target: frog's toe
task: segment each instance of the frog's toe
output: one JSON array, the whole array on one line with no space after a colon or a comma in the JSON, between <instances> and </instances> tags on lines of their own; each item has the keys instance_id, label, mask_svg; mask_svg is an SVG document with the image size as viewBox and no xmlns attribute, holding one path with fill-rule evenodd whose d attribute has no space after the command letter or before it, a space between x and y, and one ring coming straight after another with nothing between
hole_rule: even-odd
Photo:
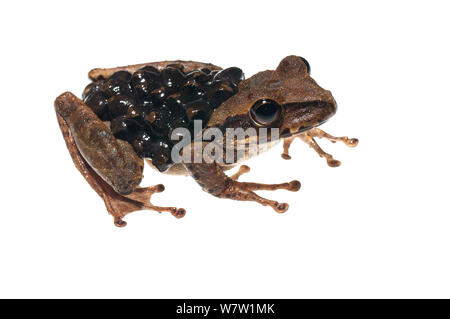
<instances>
[{"instance_id":1,"label":"frog's toe","mask_svg":"<svg viewBox=\"0 0 450 319\"><path fill-rule=\"evenodd\" d=\"M327 162L328 166L333 167L338 167L342 164L341 163L340 161L333 158L329 159L327 159Z\"/></svg>"},{"instance_id":2,"label":"frog's toe","mask_svg":"<svg viewBox=\"0 0 450 319\"><path fill-rule=\"evenodd\" d=\"M298 180L294 180L290 182L288 188L289 186L288 190L291 191L297 191L301 188L301 184Z\"/></svg>"},{"instance_id":3,"label":"frog's toe","mask_svg":"<svg viewBox=\"0 0 450 319\"><path fill-rule=\"evenodd\" d=\"M122 220L121 216L120 218L115 218L114 221L115 226L120 227L125 227L127 224L127 222Z\"/></svg>"},{"instance_id":4,"label":"frog's toe","mask_svg":"<svg viewBox=\"0 0 450 319\"><path fill-rule=\"evenodd\" d=\"M285 203L275 203L277 204L273 207L275 211L279 213L283 213L287 211L289 208L289 204Z\"/></svg>"},{"instance_id":5,"label":"frog's toe","mask_svg":"<svg viewBox=\"0 0 450 319\"><path fill-rule=\"evenodd\" d=\"M179 208L177 209L173 212L172 213L173 216L177 218L183 218L186 214L186 210L183 208Z\"/></svg>"},{"instance_id":6,"label":"frog's toe","mask_svg":"<svg viewBox=\"0 0 450 319\"><path fill-rule=\"evenodd\" d=\"M345 143L347 146L351 147L355 147L359 144L359 140L356 138L352 138L348 139Z\"/></svg>"}]
</instances>

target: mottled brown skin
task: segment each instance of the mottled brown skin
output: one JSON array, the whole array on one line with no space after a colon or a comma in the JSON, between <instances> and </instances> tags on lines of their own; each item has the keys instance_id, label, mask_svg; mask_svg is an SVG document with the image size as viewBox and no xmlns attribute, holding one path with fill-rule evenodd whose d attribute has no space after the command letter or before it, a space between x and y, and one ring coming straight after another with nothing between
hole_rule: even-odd
<instances>
[{"instance_id":1,"label":"mottled brown skin","mask_svg":"<svg viewBox=\"0 0 450 319\"><path fill-rule=\"evenodd\" d=\"M142 188L138 186L142 178L143 162L135 153L131 145L123 141L115 139L108 126L104 123L79 99L67 91L55 100L55 108L62 133L75 165L91 186L103 199L108 211L114 218L115 226L125 226L124 216L130 212L146 209L171 212L175 217L183 217L186 211L182 208L153 206L150 202L151 194L165 190L162 184L146 188ZM321 156L326 157L330 166L336 166L331 156L320 149L313 137L323 137L334 141L342 141L350 146L356 146L358 140L345 137L334 137L316 128L336 112L336 104L330 92L321 88L309 75L303 60L295 56L289 56L282 60L276 70L261 72L240 83L238 92L216 109L205 128L216 127L223 129L230 127L262 127L249 116L249 110L255 102L261 99L273 99L284 106L279 123L270 127L278 127L285 140L283 158L289 159L288 149L293 139L299 137L315 149ZM229 177L223 172L246 158L237 158L235 163L222 164L216 163L182 163L174 165L167 173L172 174L190 174L204 190L218 197L244 201L253 201L270 206L280 214L288 209L289 205L263 198L254 193L255 190L272 190L283 189L296 192L300 187L300 182L294 180L288 183L268 184L238 182L238 178L250 170L248 166L243 165L236 174ZM104 79L121 69L133 72L148 65L161 69L170 64L176 63L184 65L185 71L203 68L219 71L221 68L211 64L189 61L164 61L107 69L94 69L88 73L92 80ZM305 102L318 102L313 106L298 106Z\"/></svg>"}]
</instances>

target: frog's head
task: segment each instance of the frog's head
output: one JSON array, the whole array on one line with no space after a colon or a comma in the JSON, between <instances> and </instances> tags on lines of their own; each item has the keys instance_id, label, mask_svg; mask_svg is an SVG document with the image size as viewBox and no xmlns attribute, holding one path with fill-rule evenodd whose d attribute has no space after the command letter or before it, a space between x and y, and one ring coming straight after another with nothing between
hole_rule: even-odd
<instances>
[{"instance_id":1,"label":"frog's head","mask_svg":"<svg viewBox=\"0 0 450 319\"><path fill-rule=\"evenodd\" d=\"M263 71L240 83L238 92L222 104L213 113L206 127L220 127L224 128L233 127L256 127L279 128L280 136L285 137L305 131L323 123L336 113L336 103L330 92L320 87L309 75L309 63L304 59L297 56L288 56L281 61L276 70L272 71Z\"/></svg>"}]
</instances>

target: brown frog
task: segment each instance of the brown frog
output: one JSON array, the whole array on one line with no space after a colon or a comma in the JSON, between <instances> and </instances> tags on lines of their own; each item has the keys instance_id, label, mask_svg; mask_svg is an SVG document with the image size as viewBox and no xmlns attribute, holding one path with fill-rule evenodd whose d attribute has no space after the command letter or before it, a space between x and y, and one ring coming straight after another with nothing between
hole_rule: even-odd
<instances>
[{"instance_id":1,"label":"brown frog","mask_svg":"<svg viewBox=\"0 0 450 319\"><path fill-rule=\"evenodd\" d=\"M88 73L93 82L84 91L84 101L69 92L64 93L55 100L55 108L58 121L69 151L77 168L95 191L101 196L116 226L125 226L124 216L130 212L147 209L162 212L168 211L178 218L185 216L184 208L154 206L149 200L153 194L165 190L162 184L144 188L139 186L143 176L144 161L165 174L191 175L204 190L218 197L246 201L254 201L283 213L288 209L289 205L260 197L253 191L283 189L291 191L299 191L300 181L277 184L239 182L238 178L250 169L244 164L235 175L228 176L223 172L259 152L249 152L250 145L257 140L259 149L273 147L279 140L284 139L283 159L290 159L288 152L290 144L297 137L312 147L321 157L325 157L329 166L340 166L339 162L320 148L314 138L327 138L333 142L340 141L351 147L357 146L358 139L343 137L334 137L316 128L336 113L336 103L330 92L321 88L310 76L310 68L306 59L296 56L288 56L281 61L276 70L259 72L245 81L239 68L222 69L212 64L188 61L166 61L106 69L94 69ZM193 135L185 148L177 149L180 156L176 162L172 157L177 142L172 140L177 129L185 129ZM214 151L194 161L196 149L202 154L207 150L211 150L212 139L194 140L194 136L204 136L211 128L224 135L214 140ZM225 134L230 129L254 130L255 134L233 135L231 139ZM192 128L196 119L203 125L199 131ZM261 139L261 132L265 132L267 138ZM230 148L232 152L231 161L228 157Z\"/></svg>"}]
</instances>

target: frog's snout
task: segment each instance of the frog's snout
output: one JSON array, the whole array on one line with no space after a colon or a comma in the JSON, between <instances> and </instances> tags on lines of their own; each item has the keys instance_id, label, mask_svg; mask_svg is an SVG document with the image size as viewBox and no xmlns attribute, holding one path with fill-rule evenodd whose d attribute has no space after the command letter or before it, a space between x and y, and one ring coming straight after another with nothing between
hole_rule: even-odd
<instances>
[{"instance_id":1,"label":"frog's snout","mask_svg":"<svg viewBox=\"0 0 450 319\"><path fill-rule=\"evenodd\" d=\"M283 105L283 117L282 126L280 127L281 137L284 138L310 129L323 123L336 113L337 106L335 101L332 97L325 100L315 100L303 102L290 103Z\"/></svg>"}]
</instances>

